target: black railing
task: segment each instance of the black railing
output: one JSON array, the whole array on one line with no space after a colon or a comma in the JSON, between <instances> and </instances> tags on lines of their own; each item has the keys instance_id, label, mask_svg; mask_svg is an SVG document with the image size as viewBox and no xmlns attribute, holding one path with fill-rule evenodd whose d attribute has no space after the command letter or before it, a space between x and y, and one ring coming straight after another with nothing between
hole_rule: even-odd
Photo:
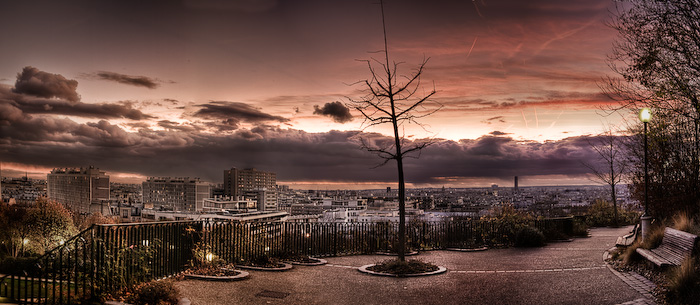
<instances>
[{"instance_id":1,"label":"black railing","mask_svg":"<svg viewBox=\"0 0 700 305\"><path fill-rule=\"evenodd\" d=\"M55 249L38 258L32 268L0 278L0 295L20 304L68 304L88 299L95 300L101 296L143 282L175 275L185 270L196 254L206 258L208 253L231 263L254 260L262 256L281 258L300 255L322 257L396 251L398 224L390 222L334 223L319 223L255 222L247 223L202 220L108 225L95 225L85 230ZM413 250L507 246L513 243L516 225L505 222L467 219L463 220L436 222L411 221L407 223L407 245ZM572 235L572 218L533 220L527 224L554 235Z\"/></svg>"}]
</instances>

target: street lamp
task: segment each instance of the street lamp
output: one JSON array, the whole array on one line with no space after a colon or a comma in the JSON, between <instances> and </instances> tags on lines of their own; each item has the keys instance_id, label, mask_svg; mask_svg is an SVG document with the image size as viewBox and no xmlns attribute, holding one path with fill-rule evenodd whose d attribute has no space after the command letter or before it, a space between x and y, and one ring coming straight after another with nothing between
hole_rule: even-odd
<instances>
[{"instance_id":1,"label":"street lamp","mask_svg":"<svg viewBox=\"0 0 700 305\"><path fill-rule=\"evenodd\" d=\"M651 112L649 108L644 108L640 111L639 116L640 120L643 122L644 128L644 177L645 181L644 188L644 201L645 207L644 214L641 218L642 242L647 235L650 225L651 221L651 217L649 213L648 206L648 187L649 183L648 170L648 155L647 132L647 128L648 123L651 119Z\"/></svg>"}]
</instances>

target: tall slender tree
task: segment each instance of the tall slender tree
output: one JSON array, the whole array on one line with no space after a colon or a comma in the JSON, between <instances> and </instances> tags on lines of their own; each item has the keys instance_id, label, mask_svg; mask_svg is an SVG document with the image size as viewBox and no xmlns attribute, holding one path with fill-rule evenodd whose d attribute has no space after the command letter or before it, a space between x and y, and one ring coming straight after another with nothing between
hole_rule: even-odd
<instances>
[{"instance_id":1,"label":"tall slender tree","mask_svg":"<svg viewBox=\"0 0 700 305\"><path fill-rule=\"evenodd\" d=\"M406 76L399 74L398 70L400 63L390 61L383 1L380 1L384 41L383 60L373 59L365 60L371 75L368 79L361 81L364 87L365 95L358 99L349 98L351 107L360 112L364 119L363 125L365 129L373 126L386 124L391 125L393 132L393 142L389 144L362 138L362 148L379 156L384 161L377 166L383 166L393 159L397 162L398 181L399 218L398 259L405 262L406 240L405 202L406 198L403 162L405 157L417 157L420 151L432 143L430 139L412 141L405 138L403 130L404 124L411 123L425 127L416 120L432 114L439 110L442 105L430 99L436 92L434 87L424 94L419 94L418 90L423 88L421 84L421 77L428 59L424 60L412 74Z\"/></svg>"},{"instance_id":2,"label":"tall slender tree","mask_svg":"<svg viewBox=\"0 0 700 305\"><path fill-rule=\"evenodd\" d=\"M622 142L622 138L614 134L611 128L589 141L589 145L597 154L599 159L597 164L584 163L592 172L597 180L610 186L611 196L611 200L614 212L613 219L613 225L617 227L618 221L617 192L616 188L623 180L628 171L628 164L626 156L625 147Z\"/></svg>"}]
</instances>

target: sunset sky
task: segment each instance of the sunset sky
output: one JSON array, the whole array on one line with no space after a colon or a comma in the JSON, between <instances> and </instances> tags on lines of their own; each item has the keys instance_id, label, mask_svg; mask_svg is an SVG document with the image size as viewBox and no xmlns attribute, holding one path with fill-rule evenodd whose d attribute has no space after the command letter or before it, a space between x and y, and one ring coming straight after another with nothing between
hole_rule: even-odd
<instances>
[{"instance_id":1,"label":"sunset sky","mask_svg":"<svg viewBox=\"0 0 700 305\"><path fill-rule=\"evenodd\" d=\"M149 176L197 177L221 184L224 169L253 167L277 173L279 183L298 188L364 188L394 186L396 178L394 163L373 170L380 159L359 149L356 137L388 135L387 129L365 129L357 111L344 112L348 98L359 98L361 86L353 84L370 76L364 59L381 58L383 43L380 5L377 0L238 0L187 0L179 1L1 1L0 26L3 30L0 66L0 159L4 176L44 177L54 167L83 167L92 165L108 172L112 181L137 182ZM406 137L439 139L416 159L407 159L406 170L409 187L512 185L512 176L520 176L521 185L591 184L582 162L595 162L587 138L603 131L608 126L623 127L621 114L604 115L600 108L613 103L600 92L599 83L610 71L605 61L617 33L604 25L614 7L612 0L500 0L421 1L385 0L389 55L407 75L425 58L429 58L422 80L426 91L436 88L435 100L445 107L424 121L427 130L407 125Z\"/></svg>"}]
</instances>

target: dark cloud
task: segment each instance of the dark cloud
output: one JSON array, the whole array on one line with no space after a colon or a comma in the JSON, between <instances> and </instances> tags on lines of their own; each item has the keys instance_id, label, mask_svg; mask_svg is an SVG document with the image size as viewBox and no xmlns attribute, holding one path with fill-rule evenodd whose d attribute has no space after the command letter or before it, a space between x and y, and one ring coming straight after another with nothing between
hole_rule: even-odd
<instances>
[{"instance_id":1,"label":"dark cloud","mask_svg":"<svg viewBox=\"0 0 700 305\"><path fill-rule=\"evenodd\" d=\"M221 182L220 171L228 166L253 167L276 172L280 180L293 181L376 182L395 183L395 163L391 162L381 168L372 169L381 161L374 155L359 149L356 138L367 138L376 143L390 143L393 139L379 134L356 131L332 131L321 133L312 133L273 126L259 125L251 129L239 128L227 133L205 133L195 128L165 120L158 123L164 130L140 129L136 132L127 132L118 126L105 121L80 124L70 120L47 117L32 117L13 105L0 103L0 157L8 162L49 167L92 164L108 171L138 173L148 176L197 176L212 182ZM416 185L442 183L446 177L507 178L512 176L565 175L580 176L589 172L581 161L596 160L597 156L591 150L586 137L576 137L542 143L519 141L509 137L489 135L477 139L456 141L441 140L426 148L418 159L404 159L407 181ZM197 162L183 162L183 160L197 160Z\"/></svg>"},{"instance_id":2,"label":"dark cloud","mask_svg":"<svg viewBox=\"0 0 700 305\"><path fill-rule=\"evenodd\" d=\"M254 107L248 104L238 102L212 101L211 103L198 105L201 108L195 112L193 116L206 119L221 119L225 125L236 126L239 122L258 123L269 121L286 122L290 120L280 116L277 116L262 112L259 108Z\"/></svg>"},{"instance_id":3,"label":"dark cloud","mask_svg":"<svg viewBox=\"0 0 700 305\"><path fill-rule=\"evenodd\" d=\"M21 110L23 113L32 114L49 114L75 116L91 118L111 119L112 118L125 118L133 120L142 120L154 117L139 110L132 107L132 103L128 102L116 103L84 103L79 101L73 102L60 99L44 99L32 97L16 93L17 90L11 90L8 88L0 86L0 103L9 103Z\"/></svg>"},{"instance_id":4,"label":"dark cloud","mask_svg":"<svg viewBox=\"0 0 700 305\"><path fill-rule=\"evenodd\" d=\"M331 117L335 122L341 123L345 123L351 121L353 117L348 108L342 103L338 101L334 101L336 102L327 103L320 107L318 105L314 105L314 110L313 114L318 115L322 115Z\"/></svg>"},{"instance_id":5,"label":"dark cloud","mask_svg":"<svg viewBox=\"0 0 700 305\"><path fill-rule=\"evenodd\" d=\"M45 98L59 98L74 102L80 101L80 97L76 90L79 82L73 80L69 80L59 74L54 74L41 71L35 67L27 66L17 75L17 79L14 88L12 92Z\"/></svg>"},{"instance_id":6,"label":"dark cloud","mask_svg":"<svg viewBox=\"0 0 700 305\"><path fill-rule=\"evenodd\" d=\"M196 127L189 125L191 124L182 124L168 120L160 120L162 121L158 121L158 126L159 126L166 129L179 131L188 132L192 132L200 130L201 129Z\"/></svg>"},{"instance_id":7,"label":"dark cloud","mask_svg":"<svg viewBox=\"0 0 700 305\"><path fill-rule=\"evenodd\" d=\"M134 76L117 73L113 72L104 71L100 71L91 76L92 76L102 80L114 81L123 84L144 87L151 89L156 89L159 85L158 80L144 76Z\"/></svg>"},{"instance_id":8,"label":"dark cloud","mask_svg":"<svg viewBox=\"0 0 700 305\"><path fill-rule=\"evenodd\" d=\"M501 136L508 135L511 133L507 133L499 131L494 131L488 134L495 136Z\"/></svg>"}]
</instances>

